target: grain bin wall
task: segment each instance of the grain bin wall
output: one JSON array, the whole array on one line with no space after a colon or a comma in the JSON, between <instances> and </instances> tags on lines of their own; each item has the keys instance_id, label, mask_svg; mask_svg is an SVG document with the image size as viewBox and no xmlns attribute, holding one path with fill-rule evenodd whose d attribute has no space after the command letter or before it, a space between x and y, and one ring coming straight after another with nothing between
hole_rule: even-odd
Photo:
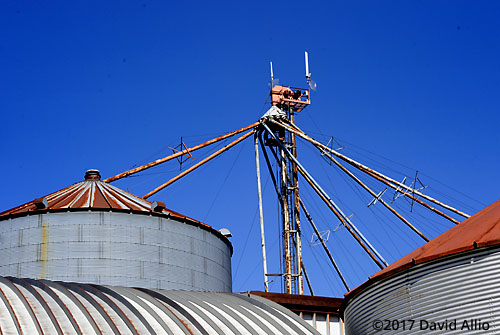
<instances>
[{"instance_id":1,"label":"grain bin wall","mask_svg":"<svg viewBox=\"0 0 500 335\"><path fill-rule=\"evenodd\" d=\"M471 334L498 333L500 329L500 292L498 288L500 281L500 246L481 248L445 257L415 266L373 283L349 298L344 313L344 317L346 334L398 334L463 333ZM415 321L411 329L409 320ZM437 329L432 329L434 324ZM382 327L387 329L377 329Z\"/></svg>"},{"instance_id":2,"label":"grain bin wall","mask_svg":"<svg viewBox=\"0 0 500 335\"><path fill-rule=\"evenodd\" d=\"M231 292L231 247L229 242L212 228L194 224L189 224L178 219L172 219L165 215L154 215L109 211L87 210L49 212L5 219L0 221L0 275L88 283L157 289L176 289Z\"/></svg>"}]
</instances>

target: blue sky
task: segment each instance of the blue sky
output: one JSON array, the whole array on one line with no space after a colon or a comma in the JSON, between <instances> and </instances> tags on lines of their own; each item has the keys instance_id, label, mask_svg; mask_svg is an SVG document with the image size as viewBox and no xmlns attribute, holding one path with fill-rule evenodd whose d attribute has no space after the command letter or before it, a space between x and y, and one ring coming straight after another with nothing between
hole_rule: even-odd
<instances>
[{"instance_id":1,"label":"blue sky","mask_svg":"<svg viewBox=\"0 0 500 335\"><path fill-rule=\"evenodd\" d=\"M299 125L319 140L327 142L331 135L344 147L343 152L398 179L414 176L416 170L430 193L471 213L498 199L500 76L500 4L492 1L457 1L245 2L186 3L166 1L82 2L3 1L0 5L0 77L2 130L0 134L1 173L4 177L0 194L0 210L4 210L80 181L86 169L97 168L105 178L168 154L182 137L189 146L255 122L267 109L269 61L273 61L276 75L284 85L305 86L303 52L309 50L312 77L318 84L318 91L313 93L312 104L296 118ZM217 228L228 227L233 233L233 287L236 292L262 288L254 163L251 140L247 140L211 163L151 198L167 202L167 207L203 221ZM423 243L382 210L365 208L371 197L354 190L338 172L316 155L311 147L300 142L299 157L346 212L355 214L353 219L391 263ZM377 269L343 230L331 234L329 245L352 287L357 286ZM318 246L305 246L305 261L317 294L339 296L345 292ZM263 178L266 224L271 272L279 272L276 200L267 176ZM174 163L119 182L115 184L141 196L178 173L179 167ZM415 207L412 212L403 198L395 202L410 221L414 220L431 238L452 226ZM323 230L334 229L339 225L310 190L304 187L303 196ZM211 153L211 149L194 154L198 160ZM311 240L311 231L304 227L303 240ZM361 177L379 192L384 187ZM273 282L272 291L280 291L280 282Z\"/></svg>"}]
</instances>

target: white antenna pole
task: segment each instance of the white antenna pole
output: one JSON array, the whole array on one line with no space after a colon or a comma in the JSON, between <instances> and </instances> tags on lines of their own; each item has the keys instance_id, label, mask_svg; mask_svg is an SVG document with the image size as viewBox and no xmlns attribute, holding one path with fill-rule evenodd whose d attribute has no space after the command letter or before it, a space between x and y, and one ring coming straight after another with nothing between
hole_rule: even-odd
<instances>
[{"instance_id":1,"label":"white antenna pole","mask_svg":"<svg viewBox=\"0 0 500 335\"><path fill-rule=\"evenodd\" d=\"M271 84L273 81L273 69L272 60L270 63L270 68L271 80Z\"/></svg>"},{"instance_id":2,"label":"white antenna pole","mask_svg":"<svg viewBox=\"0 0 500 335\"><path fill-rule=\"evenodd\" d=\"M263 262L264 280L264 284L265 292L269 292L269 285L268 287L269 282L267 274L267 266L266 255L265 240L263 212L262 197L261 187L260 168L259 158L258 143L258 136L256 132L254 136L255 152L256 165L257 181L258 192L259 210L260 220L261 238L262 256Z\"/></svg>"},{"instance_id":3,"label":"white antenna pole","mask_svg":"<svg viewBox=\"0 0 500 335\"><path fill-rule=\"evenodd\" d=\"M308 53L306 50L305 53L305 61L306 73L306 77L309 81L311 75L309 71Z\"/></svg>"}]
</instances>

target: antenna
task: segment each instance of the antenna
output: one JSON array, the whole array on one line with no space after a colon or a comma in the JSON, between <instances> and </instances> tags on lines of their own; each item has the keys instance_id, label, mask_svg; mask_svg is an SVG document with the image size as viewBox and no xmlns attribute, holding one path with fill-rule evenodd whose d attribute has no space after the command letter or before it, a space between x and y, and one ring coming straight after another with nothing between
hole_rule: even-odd
<instances>
[{"instance_id":1,"label":"antenna","mask_svg":"<svg viewBox=\"0 0 500 335\"><path fill-rule=\"evenodd\" d=\"M274 79L273 67L272 60L270 63L270 75L271 79L269 83L269 87L272 88L276 85L280 84L279 83L279 79L278 78Z\"/></svg>"},{"instance_id":2,"label":"antenna","mask_svg":"<svg viewBox=\"0 0 500 335\"><path fill-rule=\"evenodd\" d=\"M316 91L317 87L317 85L315 81L311 79L311 73L309 72L309 68L308 53L309 52L305 51L305 65L306 73L305 78L306 76L307 83L311 91Z\"/></svg>"},{"instance_id":3,"label":"antenna","mask_svg":"<svg viewBox=\"0 0 500 335\"><path fill-rule=\"evenodd\" d=\"M307 78L308 83L309 83L311 75L311 73L309 71L308 53L306 50L305 52L305 61L306 73L305 77Z\"/></svg>"}]
</instances>

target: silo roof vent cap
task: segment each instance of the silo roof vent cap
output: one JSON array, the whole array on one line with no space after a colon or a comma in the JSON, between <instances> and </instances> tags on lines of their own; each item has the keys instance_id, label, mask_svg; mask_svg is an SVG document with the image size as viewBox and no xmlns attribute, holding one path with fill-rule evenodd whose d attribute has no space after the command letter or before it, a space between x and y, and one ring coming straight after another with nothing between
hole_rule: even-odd
<instances>
[{"instance_id":1,"label":"silo roof vent cap","mask_svg":"<svg viewBox=\"0 0 500 335\"><path fill-rule=\"evenodd\" d=\"M223 236L228 237L232 237L232 233L228 230L230 229L224 228L220 229L219 231Z\"/></svg>"},{"instance_id":2,"label":"silo roof vent cap","mask_svg":"<svg viewBox=\"0 0 500 335\"><path fill-rule=\"evenodd\" d=\"M101 178L100 171L96 169L90 169L85 172L85 180L100 180Z\"/></svg>"},{"instance_id":3,"label":"silo roof vent cap","mask_svg":"<svg viewBox=\"0 0 500 335\"><path fill-rule=\"evenodd\" d=\"M154 201L151 205L151 211L156 212L160 212L160 213L166 208L165 203L164 203L160 201Z\"/></svg>"},{"instance_id":4,"label":"silo roof vent cap","mask_svg":"<svg viewBox=\"0 0 500 335\"><path fill-rule=\"evenodd\" d=\"M42 198L38 198L33 200L33 202L37 209L44 209L48 208L48 202L47 198L43 197Z\"/></svg>"}]
</instances>

